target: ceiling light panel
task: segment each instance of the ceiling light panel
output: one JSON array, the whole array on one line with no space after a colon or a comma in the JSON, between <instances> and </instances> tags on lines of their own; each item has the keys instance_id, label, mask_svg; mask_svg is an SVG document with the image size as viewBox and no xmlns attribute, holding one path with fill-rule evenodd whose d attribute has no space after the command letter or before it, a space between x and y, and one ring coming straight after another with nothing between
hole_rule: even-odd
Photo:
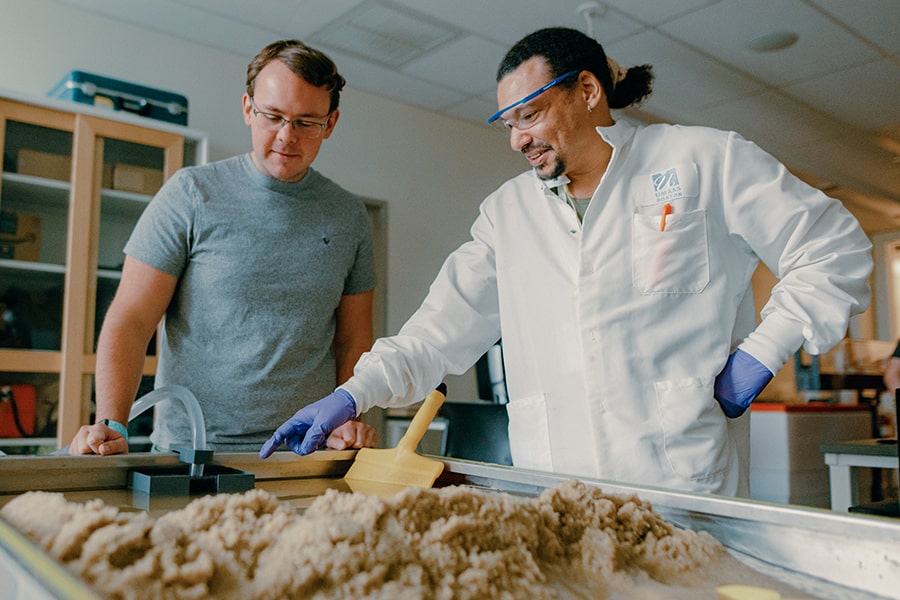
<instances>
[{"instance_id":1,"label":"ceiling light panel","mask_svg":"<svg viewBox=\"0 0 900 600\"><path fill-rule=\"evenodd\" d=\"M365 60L376 62L393 67L398 67L459 36L460 32L445 24L388 2L380 1L372 1L364 3L310 37L311 44L357 56Z\"/></svg>"}]
</instances>

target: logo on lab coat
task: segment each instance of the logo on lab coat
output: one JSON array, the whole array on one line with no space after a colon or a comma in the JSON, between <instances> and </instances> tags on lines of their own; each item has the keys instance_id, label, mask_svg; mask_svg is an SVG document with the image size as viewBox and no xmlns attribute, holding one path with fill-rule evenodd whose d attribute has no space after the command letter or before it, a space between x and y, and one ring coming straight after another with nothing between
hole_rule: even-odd
<instances>
[{"instance_id":1,"label":"logo on lab coat","mask_svg":"<svg viewBox=\"0 0 900 600\"><path fill-rule=\"evenodd\" d=\"M653 212L658 215L659 205L667 202L673 204L677 201L681 209L685 209L688 205L681 201L688 198L697 198L699 194L699 180L697 164L688 162L643 173L632 177L632 184L634 200L638 206L647 207L653 206Z\"/></svg>"},{"instance_id":2,"label":"logo on lab coat","mask_svg":"<svg viewBox=\"0 0 900 600\"><path fill-rule=\"evenodd\" d=\"M662 172L651 175L656 202L667 202L684 197L684 192L680 183L676 168L673 167Z\"/></svg>"}]
</instances>

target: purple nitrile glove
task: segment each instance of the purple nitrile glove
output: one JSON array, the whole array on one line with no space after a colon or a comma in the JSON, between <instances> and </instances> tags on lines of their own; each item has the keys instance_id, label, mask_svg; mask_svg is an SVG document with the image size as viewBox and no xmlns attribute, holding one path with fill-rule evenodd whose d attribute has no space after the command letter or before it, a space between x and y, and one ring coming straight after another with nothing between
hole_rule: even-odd
<instances>
[{"instance_id":1,"label":"purple nitrile glove","mask_svg":"<svg viewBox=\"0 0 900 600\"><path fill-rule=\"evenodd\" d=\"M741 416L757 396L774 376L771 371L749 354L739 349L730 355L721 373L716 377L714 385L714 396L728 418L735 418Z\"/></svg>"},{"instance_id":2,"label":"purple nitrile glove","mask_svg":"<svg viewBox=\"0 0 900 600\"><path fill-rule=\"evenodd\" d=\"M285 444L298 455L306 455L322 447L331 431L357 416L356 404L352 395L339 388L331 394L297 411L293 416L278 427L272 436L260 449L259 456L263 459L268 458L280 445Z\"/></svg>"}]
</instances>

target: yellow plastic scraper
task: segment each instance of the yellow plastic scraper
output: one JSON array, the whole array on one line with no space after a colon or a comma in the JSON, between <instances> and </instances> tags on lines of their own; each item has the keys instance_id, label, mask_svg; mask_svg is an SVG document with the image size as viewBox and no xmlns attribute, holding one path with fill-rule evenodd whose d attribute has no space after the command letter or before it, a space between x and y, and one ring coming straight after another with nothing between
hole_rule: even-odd
<instances>
[{"instance_id":1,"label":"yellow plastic scraper","mask_svg":"<svg viewBox=\"0 0 900 600\"><path fill-rule=\"evenodd\" d=\"M380 449L364 448L359 450L352 465L344 477L345 481L352 490L365 493L373 493L380 496L391 496L397 491L406 487L431 487L444 468L443 462L418 455L415 450L444 401L446 392L446 385L441 383L436 390L430 393L416 413L407 430L399 441L395 449Z\"/></svg>"}]
</instances>

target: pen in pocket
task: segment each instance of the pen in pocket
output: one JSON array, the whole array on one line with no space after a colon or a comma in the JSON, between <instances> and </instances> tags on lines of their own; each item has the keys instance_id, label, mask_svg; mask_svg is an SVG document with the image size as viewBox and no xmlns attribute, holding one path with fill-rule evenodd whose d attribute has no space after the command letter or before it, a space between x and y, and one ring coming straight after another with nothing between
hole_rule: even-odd
<instances>
[{"instance_id":1,"label":"pen in pocket","mask_svg":"<svg viewBox=\"0 0 900 600\"><path fill-rule=\"evenodd\" d=\"M660 222L660 226L659 230L662 232L665 231L667 216L673 212L671 204L665 203L662 209L661 217Z\"/></svg>"}]
</instances>

